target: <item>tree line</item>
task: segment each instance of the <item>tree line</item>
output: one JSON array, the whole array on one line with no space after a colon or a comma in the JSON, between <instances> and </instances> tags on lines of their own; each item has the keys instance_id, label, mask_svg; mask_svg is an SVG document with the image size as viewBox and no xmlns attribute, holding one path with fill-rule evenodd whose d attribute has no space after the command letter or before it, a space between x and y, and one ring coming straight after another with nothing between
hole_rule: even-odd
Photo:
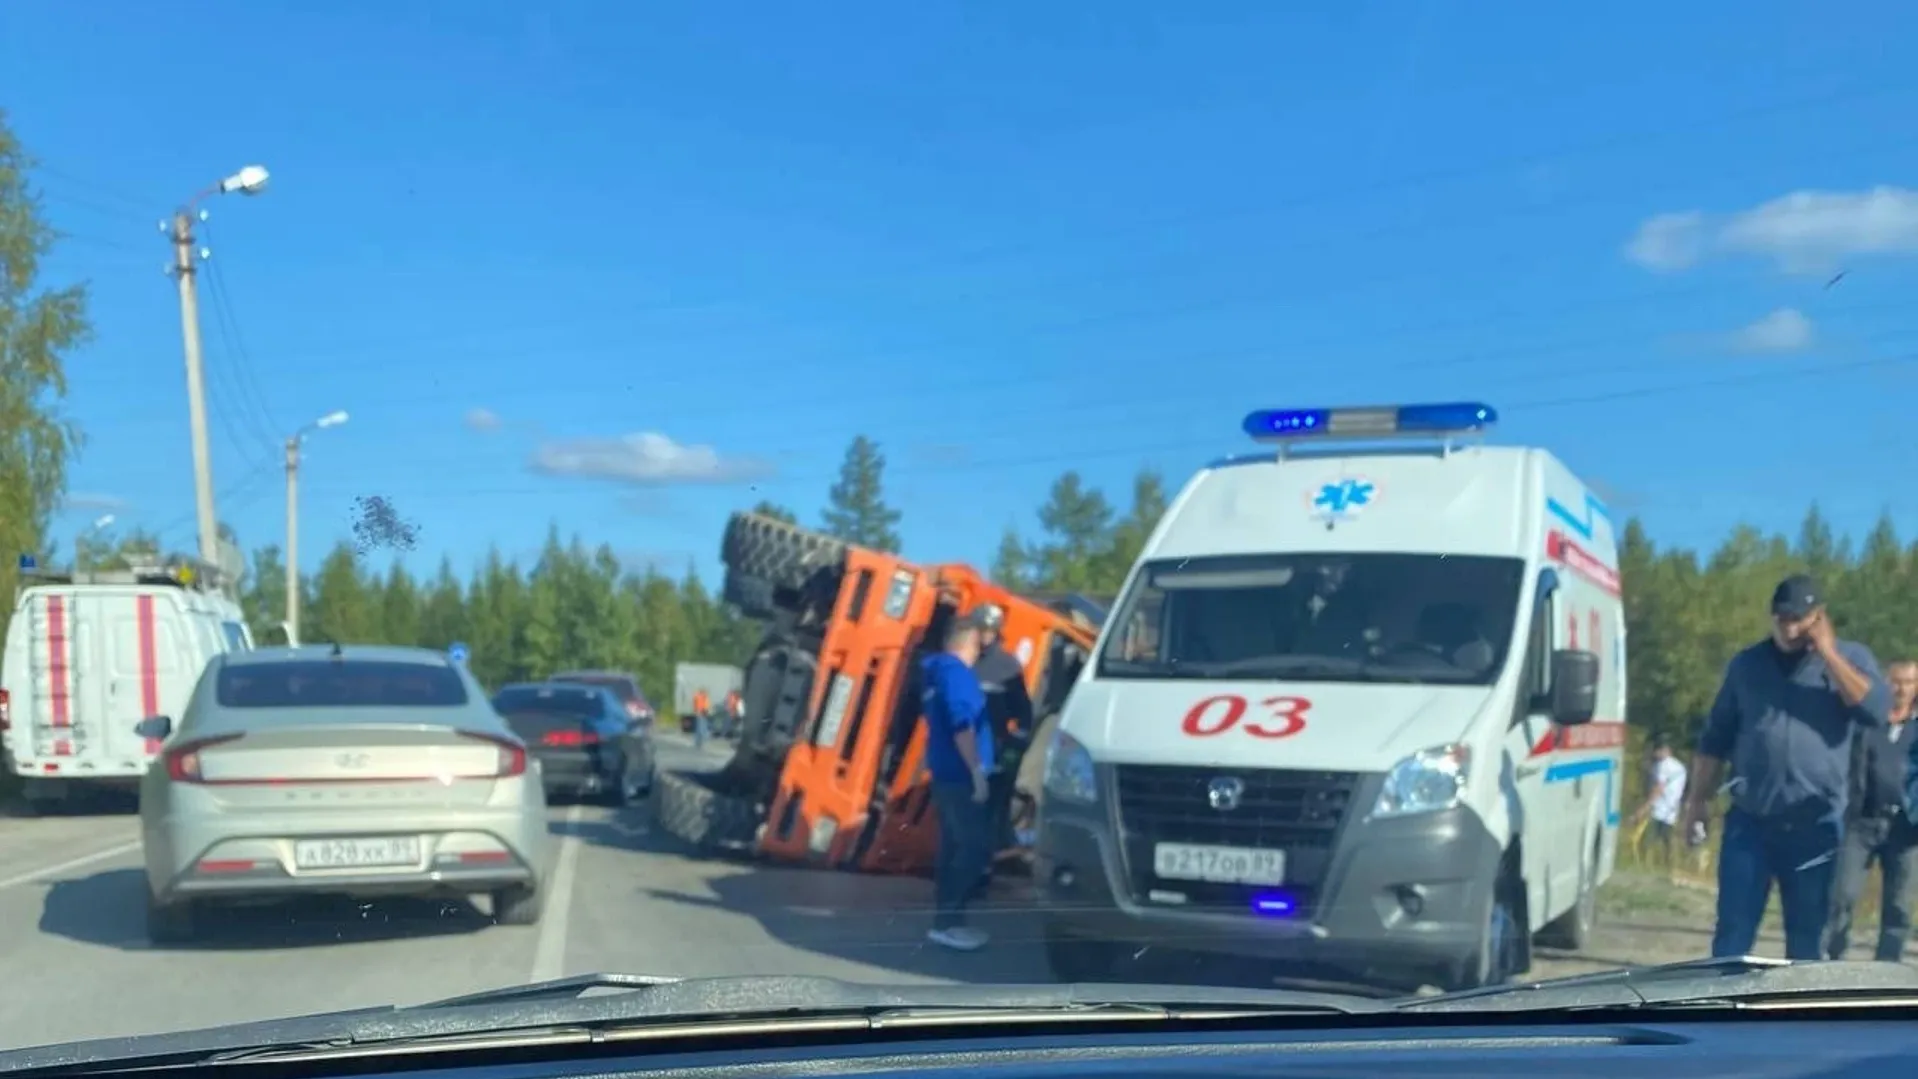
<instances>
[{"instance_id":1,"label":"tree line","mask_svg":"<svg viewBox=\"0 0 1918 1079\"><path fill-rule=\"evenodd\" d=\"M622 564L610 549L552 533L538 558L524 566L493 553L463 579L444 560L434 575L416 579L397 558L383 569L374 563L382 546L410 549L414 534L381 499L370 495L360 506L368 518L303 581L303 638L471 647L473 668L490 684L540 676L562 666L591 665L633 670L657 700L668 700L674 664L683 660L741 663L753 645L757 629L717 601L696 576ZM1883 660L1918 655L1918 628L1904 604L1918 592L1918 546L1901 540L1887 517L1858 542L1839 536L1814 506L1793 538L1739 527L1709 553L1657 545L1637 520L1625 523L1620 540L1629 647L1629 718L1640 729L1689 739L1707 708L1730 654L1766 633L1768 591L1787 573L1807 569L1824 580L1841 634L1867 643ZM32 160L10 133L0 112L0 551L50 551L49 525L66 492L67 468L82 439L64 407L64 363L91 335L84 283L42 284L39 265L57 240L31 184ZM1123 506L1071 471L1055 480L1030 529L1008 528L988 569L996 580L1022 590L1113 596L1167 503L1165 480L1150 470L1137 475ZM855 543L897 552L902 515L884 498L885 456L874 439L855 437L817 517L817 528ZM258 640L278 640L285 609L283 552L270 545L253 551L240 598ZM94 534L76 542L73 563L102 568L156 546L151 535ZM12 556L0 558L0 595L12 597L17 580ZM791 508L760 502L757 511L797 523ZM0 605L0 633L12 607Z\"/></svg>"}]
</instances>

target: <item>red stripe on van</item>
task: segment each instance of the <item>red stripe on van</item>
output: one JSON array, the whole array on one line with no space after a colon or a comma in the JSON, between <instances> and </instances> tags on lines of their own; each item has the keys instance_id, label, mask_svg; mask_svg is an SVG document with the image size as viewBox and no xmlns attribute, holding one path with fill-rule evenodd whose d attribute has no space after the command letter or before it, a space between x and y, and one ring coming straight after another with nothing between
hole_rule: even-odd
<instances>
[{"instance_id":1,"label":"red stripe on van","mask_svg":"<svg viewBox=\"0 0 1918 1079\"><path fill-rule=\"evenodd\" d=\"M52 726L62 728L71 727L71 705L68 688L69 680L69 660L66 610L63 597L49 594L47 601L48 640L49 650L49 698Z\"/></svg>"},{"instance_id":2,"label":"red stripe on van","mask_svg":"<svg viewBox=\"0 0 1918 1079\"><path fill-rule=\"evenodd\" d=\"M1622 747L1626 741L1626 725L1620 721L1595 720L1591 723L1570 727L1553 727L1530 748L1528 758L1536 758L1559 750L1584 751Z\"/></svg>"},{"instance_id":3,"label":"red stripe on van","mask_svg":"<svg viewBox=\"0 0 1918 1079\"><path fill-rule=\"evenodd\" d=\"M154 596L142 594L136 600L142 718L154 717L159 713L154 616ZM159 752L161 744L160 739L148 738L144 741L145 751L150 755Z\"/></svg>"}]
</instances>

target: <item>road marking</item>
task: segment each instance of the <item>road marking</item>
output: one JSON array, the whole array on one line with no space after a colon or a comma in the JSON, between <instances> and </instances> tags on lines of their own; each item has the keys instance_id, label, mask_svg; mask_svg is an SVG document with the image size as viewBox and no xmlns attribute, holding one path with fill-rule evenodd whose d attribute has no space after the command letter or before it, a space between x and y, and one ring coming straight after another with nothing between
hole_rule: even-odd
<instances>
[{"instance_id":1,"label":"road marking","mask_svg":"<svg viewBox=\"0 0 1918 1079\"><path fill-rule=\"evenodd\" d=\"M529 983L535 983L560 977L562 973L579 843L576 832L582 815L583 806L576 804L568 808L565 819L567 827L562 838L541 921Z\"/></svg>"},{"instance_id":2,"label":"road marking","mask_svg":"<svg viewBox=\"0 0 1918 1079\"><path fill-rule=\"evenodd\" d=\"M71 870L119 856L139 849L140 841L136 839L119 845L38 869L0 879L0 890L36 882Z\"/></svg>"}]
</instances>

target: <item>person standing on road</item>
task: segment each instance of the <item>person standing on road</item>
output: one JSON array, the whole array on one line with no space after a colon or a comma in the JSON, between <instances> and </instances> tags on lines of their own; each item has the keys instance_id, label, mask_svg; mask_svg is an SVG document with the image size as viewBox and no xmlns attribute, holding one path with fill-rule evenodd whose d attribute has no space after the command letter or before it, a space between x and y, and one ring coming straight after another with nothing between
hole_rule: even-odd
<instances>
[{"instance_id":1,"label":"person standing on road","mask_svg":"<svg viewBox=\"0 0 1918 1079\"><path fill-rule=\"evenodd\" d=\"M1034 720L1032 703L1026 685L1024 668L1019 659L1003 647L1004 612L996 605L984 604L979 607L981 630L980 653L972 668L986 696L988 717L996 735L1004 733L1005 743L992 762L988 808L989 862L981 879L989 881L991 873L990 857L1015 845L1011 830L1011 807L1021 759L1030 745Z\"/></svg>"},{"instance_id":2,"label":"person standing on road","mask_svg":"<svg viewBox=\"0 0 1918 1079\"><path fill-rule=\"evenodd\" d=\"M995 744L985 696L974 670L987 617L978 608L949 622L942 650L922 660L923 713L926 729L924 760L931 779L931 793L940 833L934 867L935 917L928 938L936 944L962 951L978 950L989 941L986 933L966 923L965 911L988 864L990 843L986 805Z\"/></svg>"},{"instance_id":3,"label":"person standing on road","mask_svg":"<svg viewBox=\"0 0 1918 1079\"><path fill-rule=\"evenodd\" d=\"M1779 583L1771 599L1772 631L1768 639L1741 650L1731 659L1697 745L1684 819L1688 832L1702 824L1725 761L1732 763L1732 779L1725 785L1734 800L1720 835L1717 912L1711 953L1718 958L1747 955L1754 944L1773 882L1777 881L1783 912L1787 959L1821 959L1848 791L1853 731L1887 725L1891 694L1869 648L1835 636L1822 591L1811 577L1797 574Z\"/></svg>"},{"instance_id":4,"label":"person standing on road","mask_svg":"<svg viewBox=\"0 0 1918 1079\"><path fill-rule=\"evenodd\" d=\"M1875 859L1881 870L1880 926L1874 959L1901 963L1911 929L1911 885L1918 846L1918 825L1912 821L1907 791L1913 780L1909 757L1918 740L1910 736L1912 712L1918 707L1918 662L1904 659L1886 668L1891 697L1890 730L1861 731L1855 739L1844 841L1838 859L1828 934L1828 957L1842 960L1849 947L1853 912L1863 890L1868 867Z\"/></svg>"},{"instance_id":5,"label":"person standing on road","mask_svg":"<svg viewBox=\"0 0 1918 1079\"><path fill-rule=\"evenodd\" d=\"M1661 863L1669 866L1673 847L1673 836L1676 831L1684 802L1687 774L1685 766L1677 757L1668 738L1659 735L1654 744L1653 752L1652 789L1645 803L1635 816L1639 821L1649 817L1654 851L1658 852Z\"/></svg>"},{"instance_id":6,"label":"person standing on road","mask_svg":"<svg viewBox=\"0 0 1918 1079\"><path fill-rule=\"evenodd\" d=\"M695 690L692 701L692 731L696 748L703 749L706 743L710 706L710 698L705 688L701 687Z\"/></svg>"}]
</instances>

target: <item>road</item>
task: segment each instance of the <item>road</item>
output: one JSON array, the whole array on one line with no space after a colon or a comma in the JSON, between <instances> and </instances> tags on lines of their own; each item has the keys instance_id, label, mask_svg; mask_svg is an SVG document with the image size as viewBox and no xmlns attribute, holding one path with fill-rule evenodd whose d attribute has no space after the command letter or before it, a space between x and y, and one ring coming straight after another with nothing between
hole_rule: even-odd
<instances>
[{"instance_id":1,"label":"road","mask_svg":"<svg viewBox=\"0 0 1918 1079\"><path fill-rule=\"evenodd\" d=\"M238 913L191 948L156 949L145 940L136 820L126 814L0 820L0 1047L166 1031L386 1003L414 1002L600 969L683 975L802 973L881 982L1048 981L1031 914L1007 896L980 916L995 945L977 954L955 954L924 943L929 883L691 859L650 828L645 809L554 806L553 893L538 927L496 927L465 904L405 902L278 907ZM1559 957L1539 962L1533 978L1652 958L1660 938L1633 932L1597 942L1591 958ZM660 750L664 767L716 766L722 756L666 736ZM1219 976L1183 958L1161 974L1173 980ZM1697 955L1690 933L1677 946Z\"/></svg>"}]
</instances>

